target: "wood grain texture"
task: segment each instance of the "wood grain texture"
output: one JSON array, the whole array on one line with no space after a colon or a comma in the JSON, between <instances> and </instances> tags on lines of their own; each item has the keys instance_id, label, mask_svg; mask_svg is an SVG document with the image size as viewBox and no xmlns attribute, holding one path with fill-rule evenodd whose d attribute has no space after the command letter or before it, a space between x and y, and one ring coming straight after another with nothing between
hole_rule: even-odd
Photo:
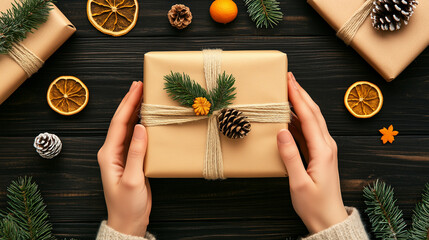
<instances>
[{"instance_id":1,"label":"wood grain texture","mask_svg":"<svg viewBox=\"0 0 429 240\"><path fill-rule=\"evenodd\" d=\"M94 239L100 222L107 214L96 155L103 142L112 115L132 81L143 80L143 53L158 50L198 50L217 47L227 50L261 49L277 49L288 54L290 68L300 83L320 106L339 148L339 168L345 205L356 206L363 213L362 187L379 177L394 186L398 202L409 224L415 203L419 200L424 185L429 179L429 50L427 49L393 82L387 83L354 51L335 37L335 33L305 1L285 0L280 2L285 15L284 20L276 29L256 29L248 17L242 1L236 1L239 8L238 19L229 25L216 24L209 18L208 9L211 1L188 0L185 4L191 7L194 19L189 29L178 31L170 27L165 14L174 1L139 1L141 9L136 27L126 37L114 38L101 34L91 26L86 17L86 0L61 0L56 4L76 26L78 30L46 63L42 69L24 84L0 106L0 210L6 207L6 186L19 176L32 175L40 186L57 236L63 238ZM200 179L151 179L153 206L149 230L162 239L294 239L307 233L305 227L294 211L291 203L287 178L231 179L213 182ZM89 105L76 116L64 117L52 111L46 103L45 96L49 83L60 75L75 75L85 82L90 92ZM361 80L371 81L380 87L385 97L385 103L380 113L371 119L356 119L348 113L343 104L344 93L351 84ZM64 147L60 156L53 160L40 159L32 146L34 137L43 130L60 135ZM382 145L378 129L392 124L400 132L393 144ZM365 223L369 225L368 219L363 215Z\"/></svg>"},{"instance_id":2,"label":"wood grain texture","mask_svg":"<svg viewBox=\"0 0 429 240\"><path fill-rule=\"evenodd\" d=\"M242 239L246 238L257 239L283 239L287 237L293 239L306 234L305 228L293 209L290 197L287 178L270 178L266 179L228 179L224 181L206 181L202 179L150 179L153 195L153 206L149 230L159 235L160 239L216 239L225 238ZM41 189L57 234L62 237L75 237L81 239L93 239L100 221L105 219L107 215L96 156L97 149L105 142L103 137L61 137L64 147L60 156L54 160L42 160L31 147L33 137L0 137L0 161L2 165L0 172L0 210L5 208L5 190L10 181L23 174L34 176ZM404 210L405 218L409 221L415 204L419 199L424 184L429 181L429 168L427 151L421 150L429 145L429 137L425 136L410 137L406 136L399 136L394 145L382 145L378 136L344 136L335 138L339 147L339 163L342 191L345 204L349 206L356 206L362 211L364 207L361 188L377 178L381 178L394 186L399 206Z\"/></svg>"},{"instance_id":3,"label":"wood grain texture","mask_svg":"<svg viewBox=\"0 0 429 240\"><path fill-rule=\"evenodd\" d=\"M104 133L116 108L132 81L139 81L143 79L143 57L146 52L160 50L199 50L203 48L222 48L226 50L261 49L278 49L288 54L289 70L293 71L297 79L320 106L333 135L378 135L378 129L392 123L402 134L429 135L428 91L429 50L427 50L413 62L393 83L387 83L356 53L333 36L297 37L272 37L267 42L265 37L254 36L250 37L236 36L226 39L219 37L195 37L187 38L167 37L105 38L81 38L74 36L53 56L37 74L23 84L4 104L0 105L2 136L27 136L30 132L33 136L37 131L54 129L60 133L70 134L95 133ZM85 110L77 115L69 117L60 116L51 110L45 101L45 93L51 81L61 75L74 75L86 83L90 92L90 100ZM357 119L347 112L343 103L344 93L351 84L362 79L376 83L384 94L385 101L381 112L371 119ZM16 131L15 125L20 125L20 131Z\"/></svg>"}]
</instances>

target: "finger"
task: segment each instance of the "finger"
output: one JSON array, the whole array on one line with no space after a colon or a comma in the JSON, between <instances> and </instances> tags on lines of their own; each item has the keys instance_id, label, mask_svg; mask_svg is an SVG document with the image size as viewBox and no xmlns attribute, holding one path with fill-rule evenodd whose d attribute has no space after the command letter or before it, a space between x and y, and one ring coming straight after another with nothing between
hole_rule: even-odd
<instances>
[{"instance_id":1,"label":"finger","mask_svg":"<svg viewBox=\"0 0 429 240\"><path fill-rule=\"evenodd\" d=\"M136 109L132 116L132 118L128 124L127 133L125 140L124 147L124 152L123 150L124 156L125 161L126 159L126 158L130 144L134 130L135 125L138 123L140 110L140 104L139 104Z\"/></svg>"},{"instance_id":2,"label":"finger","mask_svg":"<svg viewBox=\"0 0 429 240\"><path fill-rule=\"evenodd\" d=\"M117 149L123 148L124 144L126 140L127 133L129 128L131 128L133 122L139 117L135 114L136 110L140 103L142 95L142 82L137 82L134 88L130 92L130 94L127 100L122 107L118 112L112 119L108 132L106 139L106 144L110 146L112 149L119 148Z\"/></svg>"},{"instance_id":3,"label":"finger","mask_svg":"<svg viewBox=\"0 0 429 240\"><path fill-rule=\"evenodd\" d=\"M118 115L117 114L123 106L127 100L130 94L130 93L134 88L137 82L135 81L134 80L130 87L129 91L127 93L124 97L119 105L116 110L114 116Z\"/></svg>"},{"instance_id":4,"label":"finger","mask_svg":"<svg viewBox=\"0 0 429 240\"><path fill-rule=\"evenodd\" d=\"M148 198L147 196L148 201L146 210L145 215L149 217L150 215L151 210L152 206L152 197L151 188L149 183L149 179L147 178L145 178L145 182L147 194Z\"/></svg>"},{"instance_id":5,"label":"finger","mask_svg":"<svg viewBox=\"0 0 429 240\"><path fill-rule=\"evenodd\" d=\"M289 177L291 187L294 185L299 185L307 182L311 180L306 171L303 164L297 147L294 141L290 132L285 129L281 129L277 136L277 142L280 155L286 167Z\"/></svg>"},{"instance_id":6,"label":"finger","mask_svg":"<svg viewBox=\"0 0 429 240\"><path fill-rule=\"evenodd\" d=\"M299 83L296 82L298 89L298 90L303 98L307 104L311 109L316 118L321 130L322 130L323 133L326 141L328 142L330 141L329 139L330 135L326 124L326 120L324 118L319 106L318 106L307 92L301 87Z\"/></svg>"},{"instance_id":7,"label":"finger","mask_svg":"<svg viewBox=\"0 0 429 240\"><path fill-rule=\"evenodd\" d=\"M134 128L132 139L129 147L127 159L123 176L124 181L141 183L145 179L143 171L144 156L145 156L147 145L147 135L145 127L141 124L137 124Z\"/></svg>"},{"instance_id":8,"label":"finger","mask_svg":"<svg viewBox=\"0 0 429 240\"><path fill-rule=\"evenodd\" d=\"M296 80L291 72L288 73L288 87L289 99L300 121L303 133L310 151L310 149L322 150L326 146L326 142L317 120L311 109L307 104L302 96L298 90Z\"/></svg>"},{"instance_id":9,"label":"finger","mask_svg":"<svg viewBox=\"0 0 429 240\"><path fill-rule=\"evenodd\" d=\"M293 137L299 146L299 147L304 158L307 163L309 162L309 159L308 148L306 144L305 139L302 132L299 121L297 117L293 112L292 114L291 123L289 123L289 130L291 133Z\"/></svg>"}]
</instances>

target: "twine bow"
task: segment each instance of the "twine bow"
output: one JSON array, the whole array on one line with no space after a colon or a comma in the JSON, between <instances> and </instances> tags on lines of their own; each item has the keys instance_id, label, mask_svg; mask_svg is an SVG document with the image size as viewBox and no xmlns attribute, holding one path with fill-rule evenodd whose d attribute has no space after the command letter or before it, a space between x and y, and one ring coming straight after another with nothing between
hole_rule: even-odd
<instances>
[{"instance_id":1,"label":"twine bow","mask_svg":"<svg viewBox=\"0 0 429 240\"><path fill-rule=\"evenodd\" d=\"M42 60L27 48L21 43L17 43L13 43L11 50L9 51L9 55L26 73L28 77L30 77L35 73L43 66L44 62L43 60Z\"/></svg>"},{"instance_id":2,"label":"twine bow","mask_svg":"<svg viewBox=\"0 0 429 240\"><path fill-rule=\"evenodd\" d=\"M354 37L361 26L365 20L369 15L371 12L371 7L373 0L366 0L362 6L358 9L338 31L336 35L346 43L346 45L350 45Z\"/></svg>"},{"instance_id":3,"label":"twine bow","mask_svg":"<svg viewBox=\"0 0 429 240\"><path fill-rule=\"evenodd\" d=\"M203 168L203 177L206 179L225 179L223 171L223 165L222 152L219 133L217 123L217 117L221 111L214 111L212 115L208 116L196 116L192 108L177 106L170 106L150 104L143 103L141 109L141 123L148 127L177 124L199 121L204 119L208 119L208 126L206 146L206 153ZM286 123L290 122L290 110L288 102L280 103L256 104L234 105L228 106L243 112L247 117L250 122L269 123ZM208 91L216 87L216 79L221 70L221 49L211 49L207 50L203 50L205 79Z\"/></svg>"}]
</instances>

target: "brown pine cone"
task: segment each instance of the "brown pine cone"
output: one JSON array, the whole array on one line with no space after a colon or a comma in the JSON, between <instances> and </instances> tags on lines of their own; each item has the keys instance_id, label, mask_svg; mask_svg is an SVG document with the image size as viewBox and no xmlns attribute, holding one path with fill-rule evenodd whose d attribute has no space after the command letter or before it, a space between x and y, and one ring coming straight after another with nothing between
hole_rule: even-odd
<instances>
[{"instance_id":1,"label":"brown pine cone","mask_svg":"<svg viewBox=\"0 0 429 240\"><path fill-rule=\"evenodd\" d=\"M410 18L414 11L415 6L419 3L415 0L374 0L372 9L371 14L372 24L375 29L379 30L388 31L392 31L399 30L403 24L407 25Z\"/></svg>"},{"instance_id":2,"label":"brown pine cone","mask_svg":"<svg viewBox=\"0 0 429 240\"><path fill-rule=\"evenodd\" d=\"M219 130L221 132L226 136L233 139L246 137L245 136L250 132L251 125L250 123L245 116L242 115L242 112L235 109L223 109L218 116Z\"/></svg>"},{"instance_id":3,"label":"brown pine cone","mask_svg":"<svg viewBox=\"0 0 429 240\"><path fill-rule=\"evenodd\" d=\"M189 7L186 6L182 4L176 4L171 7L171 8L168 13L168 17L170 24L178 29L183 29L187 27L192 21L192 14L189 8Z\"/></svg>"}]
</instances>

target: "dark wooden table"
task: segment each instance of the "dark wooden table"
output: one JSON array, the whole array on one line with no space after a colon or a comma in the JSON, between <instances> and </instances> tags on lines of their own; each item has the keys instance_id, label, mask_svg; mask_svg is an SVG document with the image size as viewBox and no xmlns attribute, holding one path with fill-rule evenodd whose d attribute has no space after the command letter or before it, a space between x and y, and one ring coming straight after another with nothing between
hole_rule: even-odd
<instances>
[{"instance_id":1,"label":"dark wooden table","mask_svg":"<svg viewBox=\"0 0 429 240\"><path fill-rule=\"evenodd\" d=\"M34 176L42 191L56 233L59 238L70 237L81 239L94 239L101 220L107 217L96 154L103 142L111 117L132 81L143 80L143 53L155 50L200 50L204 48L222 48L226 50L255 49L278 49L288 54L290 69L322 109L329 128L339 147L339 163L343 196L346 205L364 209L362 187L379 177L394 186L399 205L409 224L415 203L419 200L424 185L429 179L429 50L427 49L393 82L387 83L352 49L335 37L335 33L321 17L303 0L285 0L280 2L285 16L283 21L276 29L256 29L248 17L243 2L238 0L239 15L233 23L226 25L217 24L211 20L208 11L211 1L189 0L184 3L190 7L194 17L191 27L182 31L175 30L168 23L166 13L174 1L140 1L140 10L138 22L134 29L124 37L115 38L99 33L86 19L86 0L61 0L56 4L76 26L78 30L46 63L41 70L24 84L0 106L0 208L5 209L6 188L12 180L24 175ZM152 179L153 205L149 230L162 239L294 239L307 233L306 228L294 212L290 197L287 178L269 179L234 179L212 182L199 179ZM46 91L51 81L61 75L73 75L83 80L90 90L90 101L85 110L74 116L64 117L51 110L45 100ZM343 104L344 93L351 84L361 80L373 82L381 88L385 98L384 106L379 114L370 119L356 119L348 113ZM57 134L63 140L63 152L54 160L41 160L32 146L34 136L45 131ZM382 145L378 130L391 124L400 132L394 143ZM364 214L364 221L368 225L368 219Z\"/></svg>"}]
</instances>

